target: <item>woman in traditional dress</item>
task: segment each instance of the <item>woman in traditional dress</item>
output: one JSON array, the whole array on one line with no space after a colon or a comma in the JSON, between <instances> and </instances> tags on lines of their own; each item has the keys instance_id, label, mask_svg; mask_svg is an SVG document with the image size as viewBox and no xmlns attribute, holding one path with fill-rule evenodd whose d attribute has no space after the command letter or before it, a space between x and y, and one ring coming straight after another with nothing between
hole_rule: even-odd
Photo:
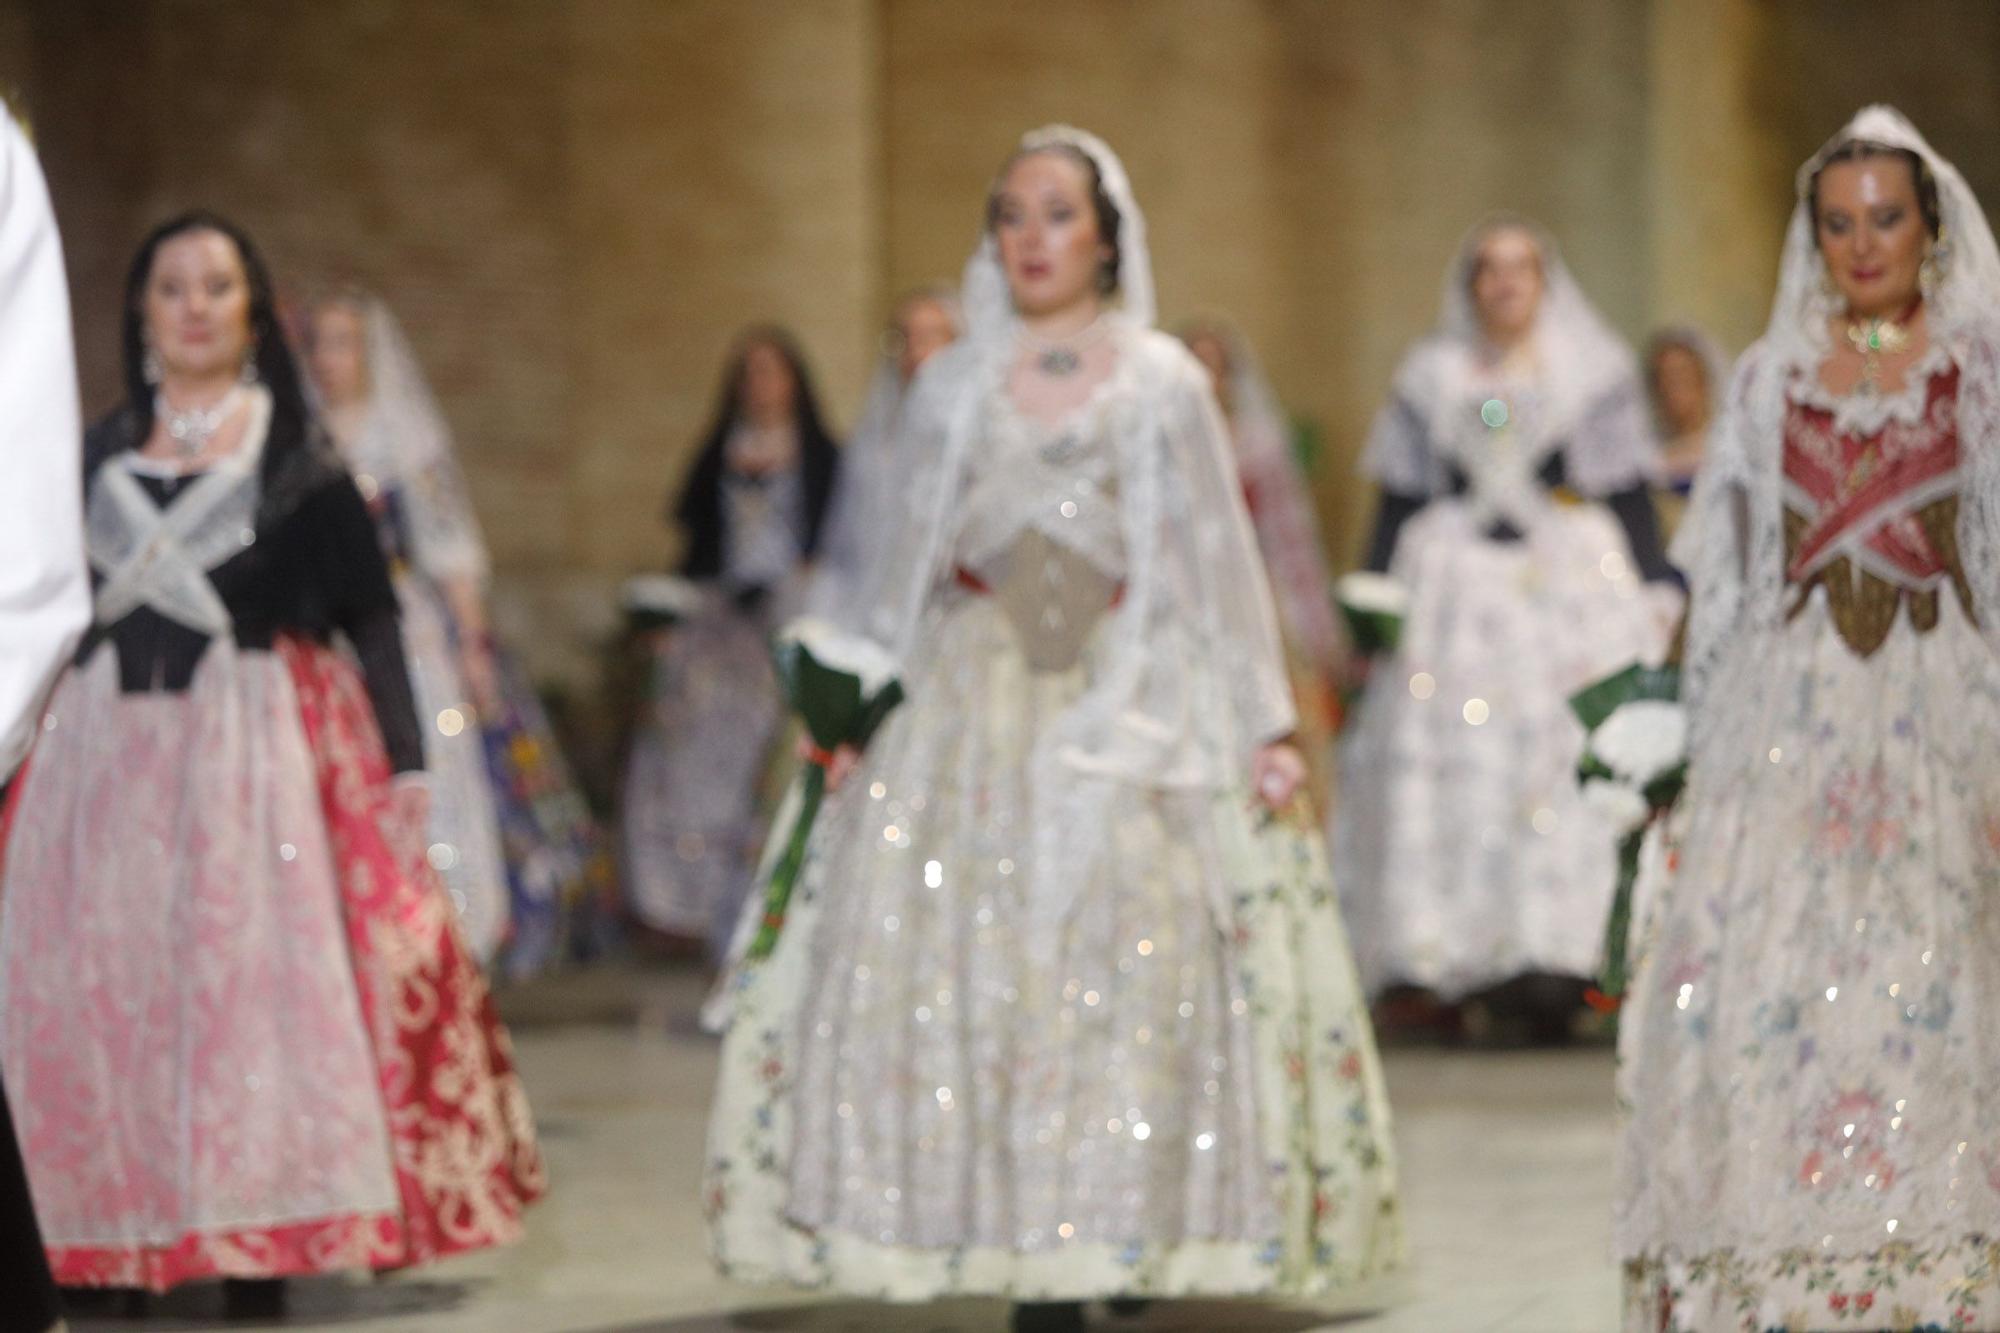
<instances>
[{"instance_id":1,"label":"woman in traditional dress","mask_svg":"<svg viewBox=\"0 0 2000 1333\"><path fill-rule=\"evenodd\" d=\"M848 604L867 587L869 561L895 539L888 527L898 513L897 489L905 483L894 456L898 420L912 380L924 363L960 336L959 311L955 295L943 289L926 288L912 291L898 301L884 337L884 348L860 417L842 452L840 470L815 563L807 604L814 613L833 620L847 619L858 610Z\"/></svg>"},{"instance_id":2,"label":"woman in traditional dress","mask_svg":"<svg viewBox=\"0 0 2000 1333\"><path fill-rule=\"evenodd\" d=\"M1648 344L1646 359L1648 385L1656 424L1664 444L1661 457L1661 487L1656 497L1663 533L1670 543L1675 539L1706 449L1707 439L1728 367L1714 341L1694 325L1671 325L1656 332Z\"/></svg>"},{"instance_id":3,"label":"woman in traditional dress","mask_svg":"<svg viewBox=\"0 0 2000 1333\"><path fill-rule=\"evenodd\" d=\"M1685 831L1622 1027L1619 1253L1626 1262L1628 1330L2000 1329L2000 915L2000 467L2000 250L1966 181L1893 109L1869 107L1802 166L1769 329L1738 363L1697 490L1693 518L1702 534L1685 664L1692 741Z\"/></svg>"},{"instance_id":4,"label":"woman in traditional dress","mask_svg":"<svg viewBox=\"0 0 2000 1333\"><path fill-rule=\"evenodd\" d=\"M785 718L769 656L769 634L801 601L805 568L819 547L840 453L824 426L803 357L790 335L776 328L755 328L741 335L729 360L717 414L672 513L688 537L680 573L701 588L704 605L661 637L654 664L649 701L628 762L622 803L625 889L638 922L665 935L700 944L720 956L750 887L764 826L766 775Z\"/></svg>"},{"instance_id":5,"label":"woman in traditional dress","mask_svg":"<svg viewBox=\"0 0 2000 1333\"><path fill-rule=\"evenodd\" d=\"M1367 567L1393 573L1410 597L1397 651L1374 665L1345 749L1334 847L1362 976L1372 992L1411 986L1452 1003L1507 987L1495 1000L1525 1018L1536 1040L1561 1039L1596 967L1615 877L1614 828L1579 799L1575 773L1584 735L1566 702L1574 691L1639 659L1661 656L1680 602L1658 538L1650 491L1658 456L1634 357L1591 307L1539 227L1505 216L1475 228L1448 272L1439 327L1406 356L1368 443L1362 467L1383 489Z\"/></svg>"},{"instance_id":6,"label":"woman in traditional dress","mask_svg":"<svg viewBox=\"0 0 2000 1333\"><path fill-rule=\"evenodd\" d=\"M539 704L517 665L494 643L486 611L489 559L446 422L404 333L383 302L361 291L345 290L315 302L308 327L308 361L328 426L374 515L398 591L404 638L416 691L432 794L428 852L460 914L462 928L478 956L514 978L531 973L561 957L571 916L591 908L586 899L606 870L596 831Z\"/></svg>"},{"instance_id":7,"label":"woman in traditional dress","mask_svg":"<svg viewBox=\"0 0 2000 1333\"><path fill-rule=\"evenodd\" d=\"M1300 746L1315 771L1317 794L1325 797L1333 730L1339 718L1339 689L1348 664L1348 644L1335 613L1333 587L1314 510L1312 488L1293 445L1290 423L1246 339L1232 324L1212 316L1189 321L1178 334L1209 373L1211 384L1228 426L1249 513L1273 591L1300 713Z\"/></svg>"},{"instance_id":8,"label":"woman in traditional dress","mask_svg":"<svg viewBox=\"0 0 2000 1333\"><path fill-rule=\"evenodd\" d=\"M422 745L397 627L395 599L364 502L311 415L273 312L270 278L247 238L225 220L197 212L164 224L144 243L129 274L124 324L126 403L91 431L85 447L86 540L95 583L95 621L47 710L43 736L22 782L5 856L0 938L0 1047L53 1270L64 1285L163 1289L200 1278L267 1280L231 1288L237 1310L270 1310L282 1301L281 1277L353 1267L395 1267L512 1238L541 1174L524 1101L480 975L457 935L447 900L423 859ZM336 632L352 646L360 671L330 645Z\"/></svg>"},{"instance_id":9,"label":"woman in traditional dress","mask_svg":"<svg viewBox=\"0 0 2000 1333\"><path fill-rule=\"evenodd\" d=\"M918 374L897 457L913 461L900 545L884 563L867 630L896 651L909 697L837 788L815 829L801 886L772 955L741 965L710 1133L708 1200L717 1261L729 1275L907 1300L976 1292L1013 1298L1016 1330L1078 1330L1090 1298L1320 1293L1345 1287L1392 1262L1400 1246L1386 1100L1319 840L1294 799L1305 774L1275 617L1224 426L1199 363L1156 330L1144 224L1118 159L1095 137L1060 126L1028 135L1003 168L964 288L968 335Z\"/></svg>"},{"instance_id":10,"label":"woman in traditional dress","mask_svg":"<svg viewBox=\"0 0 2000 1333\"><path fill-rule=\"evenodd\" d=\"M306 332L307 362L329 432L374 515L397 590L405 651L414 685L430 795L427 854L453 898L467 942L482 961L492 958L509 929L509 900L496 807L477 721L496 702L497 682L486 624L484 587L489 569L475 514L443 420L394 319L381 303L353 294L315 303Z\"/></svg>"}]
</instances>

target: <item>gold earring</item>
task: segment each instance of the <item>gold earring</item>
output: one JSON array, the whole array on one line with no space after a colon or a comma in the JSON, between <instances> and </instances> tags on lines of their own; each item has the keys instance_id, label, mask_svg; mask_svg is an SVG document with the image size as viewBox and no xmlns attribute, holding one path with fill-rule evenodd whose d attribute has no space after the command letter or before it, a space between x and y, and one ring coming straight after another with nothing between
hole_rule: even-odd
<instances>
[{"instance_id":1,"label":"gold earring","mask_svg":"<svg viewBox=\"0 0 2000 1333\"><path fill-rule=\"evenodd\" d=\"M1946 231L1941 227L1937 236L1928 247L1919 271L1920 287L1926 300L1932 299L1943 280L1950 253Z\"/></svg>"}]
</instances>

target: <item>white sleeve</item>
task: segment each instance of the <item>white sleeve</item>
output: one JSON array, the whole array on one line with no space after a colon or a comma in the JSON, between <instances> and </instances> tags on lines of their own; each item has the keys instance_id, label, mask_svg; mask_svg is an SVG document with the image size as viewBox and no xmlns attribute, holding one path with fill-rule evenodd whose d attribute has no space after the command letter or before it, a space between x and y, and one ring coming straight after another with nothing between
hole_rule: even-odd
<instances>
[{"instance_id":1,"label":"white sleeve","mask_svg":"<svg viewBox=\"0 0 2000 1333\"><path fill-rule=\"evenodd\" d=\"M22 129L0 110L0 780L14 772L33 738L42 699L53 676L88 621L90 603L82 540L81 432L68 297L59 240L40 169Z\"/></svg>"}]
</instances>

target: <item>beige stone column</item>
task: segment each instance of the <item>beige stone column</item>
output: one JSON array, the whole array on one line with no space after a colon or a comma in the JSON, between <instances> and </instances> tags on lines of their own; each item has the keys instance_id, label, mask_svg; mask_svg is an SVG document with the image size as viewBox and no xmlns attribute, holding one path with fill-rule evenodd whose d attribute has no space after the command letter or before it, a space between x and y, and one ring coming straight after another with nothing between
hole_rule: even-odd
<instances>
[{"instance_id":1,"label":"beige stone column","mask_svg":"<svg viewBox=\"0 0 2000 1333\"><path fill-rule=\"evenodd\" d=\"M599 0L568 7L572 69L568 137L572 193L567 202L575 266L574 389L570 442L578 502L570 544L575 562L602 576L663 564L672 548L660 515L714 409L718 380L732 334L747 321L775 320L793 329L807 347L836 427L851 422L873 354L881 284L879 112L876 6L865 0Z\"/></svg>"},{"instance_id":2,"label":"beige stone column","mask_svg":"<svg viewBox=\"0 0 2000 1333\"><path fill-rule=\"evenodd\" d=\"M1732 355L1763 331L1775 282L1780 246L1791 205L1790 164L1757 104L1759 81L1770 78L1769 6L1750 0L1655 0L1651 7L1651 91L1647 148L1651 210L1651 307L1656 321L1688 320L1711 332Z\"/></svg>"}]
</instances>

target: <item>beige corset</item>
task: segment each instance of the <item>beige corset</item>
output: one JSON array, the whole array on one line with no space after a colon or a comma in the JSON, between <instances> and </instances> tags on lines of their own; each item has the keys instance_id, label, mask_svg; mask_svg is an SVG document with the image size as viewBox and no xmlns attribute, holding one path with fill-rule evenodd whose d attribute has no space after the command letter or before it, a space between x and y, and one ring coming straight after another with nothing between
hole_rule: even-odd
<instances>
[{"instance_id":1,"label":"beige corset","mask_svg":"<svg viewBox=\"0 0 2000 1333\"><path fill-rule=\"evenodd\" d=\"M979 570L961 570L960 584L971 592L991 597L1012 628L1024 659L1039 673L1071 670L1081 659L1089 640L1107 613L1117 604L1124 585L1081 555L1034 528L1028 528L1006 550Z\"/></svg>"}]
</instances>

